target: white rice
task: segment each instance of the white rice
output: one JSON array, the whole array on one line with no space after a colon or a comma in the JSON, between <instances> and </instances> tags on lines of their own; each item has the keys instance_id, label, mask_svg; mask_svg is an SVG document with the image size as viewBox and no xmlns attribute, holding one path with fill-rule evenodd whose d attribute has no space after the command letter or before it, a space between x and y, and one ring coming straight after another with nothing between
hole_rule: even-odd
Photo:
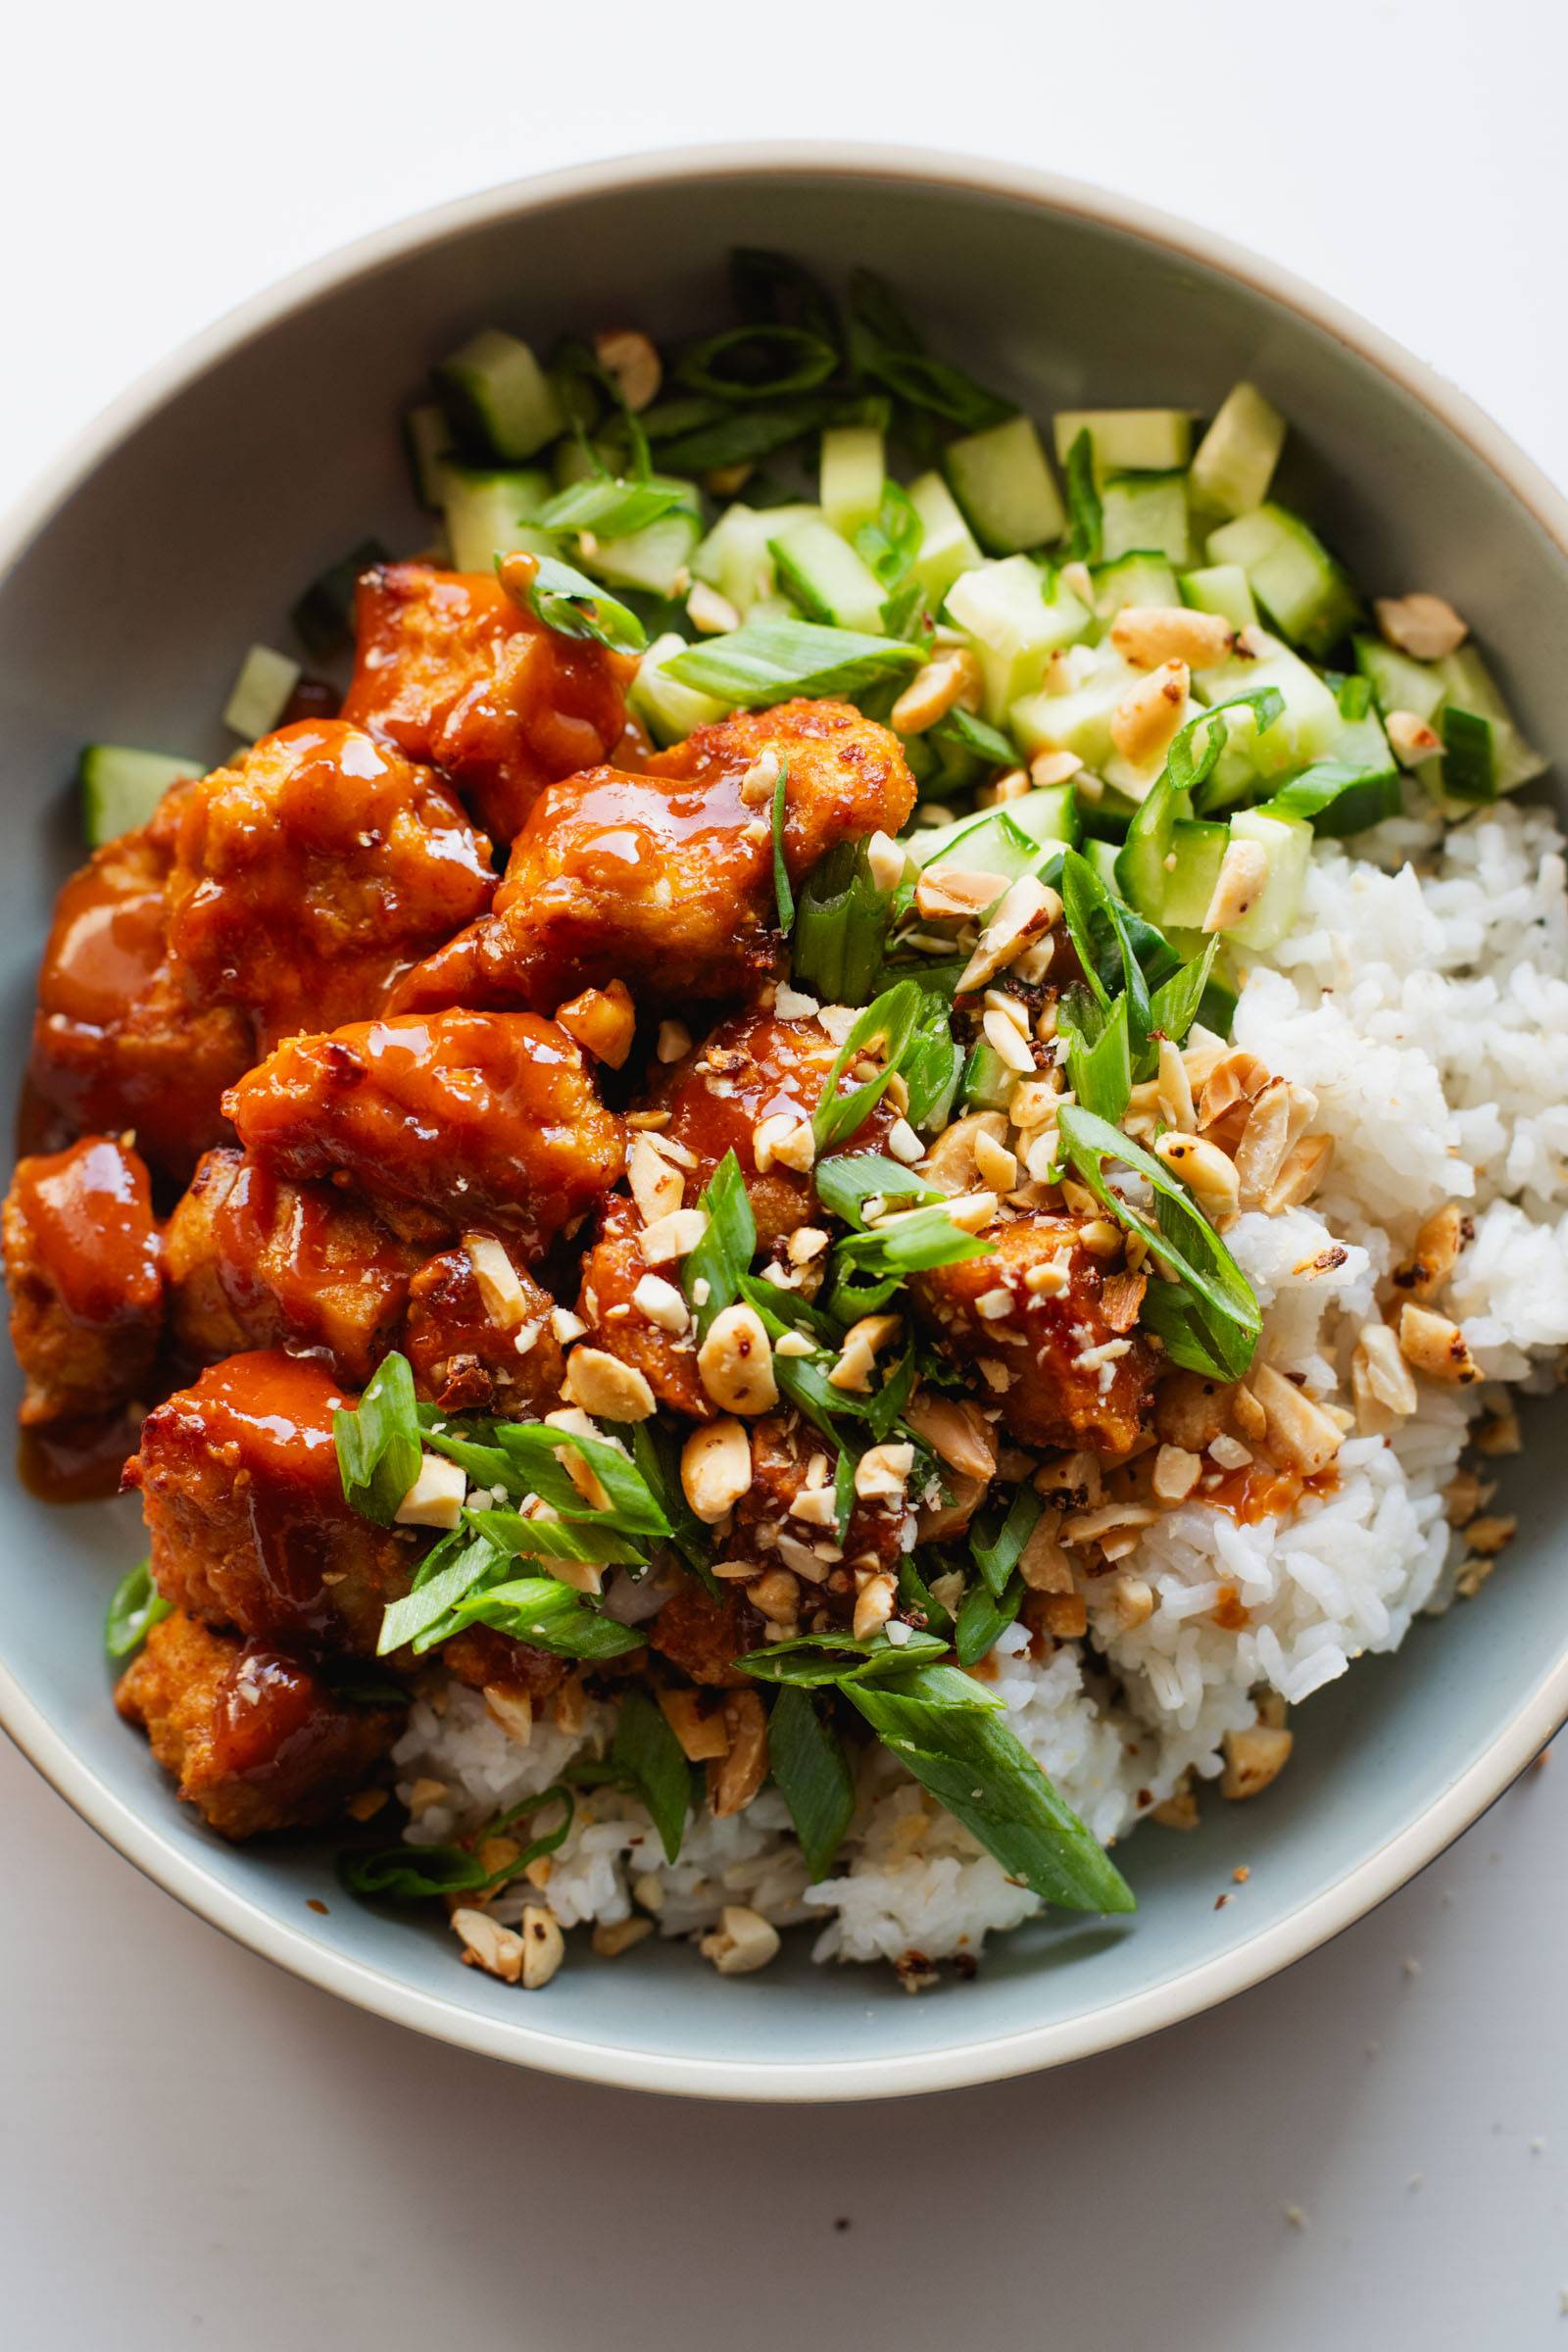
<instances>
[{"instance_id":1,"label":"white rice","mask_svg":"<svg viewBox=\"0 0 1568 2352\"><path fill-rule=\"evenodd\" d=\"M1355 846L1318 845L1296 930L1242 989L1235 1037L1274 1070L1312 1089L1337 1149L1327 1186L1307 1209L1242 1219L1229 1238L1264 1307L1267 1356L1322 1396L1344 1381L1357 1327L1375 1312L1373 1293L1433 1208L1463 1201L1475 1224L1447 1296L1475 1356L1491 1379L1541 1385L1568 1338L1568 906L1562 839L1546 812L1504 805L1445 834L1437 822L1407 815ZM1421 1383L1421 1408L1393 1438L1348 1439L1332 1493L1307 1496L1286 1519L1250 1526L1192 1501L1158 1519L1121 1566L1150 1583L1156 1607L1135 1633L1120 1631L1107 1605L1094 1610L1094 1631L1117 1680L1089 1687L1080 1654L1068 1647L1036 1664L1017 1626L997 1643L992 1684L1015 1731L1100 1838L1117 1838L1185 1780L1218 1776L1225 1734L1252 1722L1258 1685L1298 1706L1364 1652L1396 1648L1417 1612L1441 1600L1450 1540L1441 1500L1483 1395ZM1015 1927L1040 1907L880 1750L866 1760L843 1874L809 1889L781 1799L769 1789L734 1820L692 1819L679 1862L668 1866L640 1804L601 1790L584 1800L544 1886L509 1888L495 1914L513 1920L525 1900L548 1901L564 1925L626 1918L635 1897L672 1936L711 1924L724 1904L746 1903L778 1922L817 1919L816 1956L848 1960L978 1954L988 1934ZM548 1786L573 1751L604 1738L609 1712L595 1708L575 1740L542 1723L522 1746L492 1722L477 1694L455 1686L417 1703L396 1755L405 1802L417 1779L442 1783L447 1797L421 1810L412 1838L437 1841ZM1245 1630L1228 1633L1211 1616L1226 1585L1246 1607ZM1345 1256L1322 1273L1311 1262L1334 1242Z\"/></svg>"}]
</instances>

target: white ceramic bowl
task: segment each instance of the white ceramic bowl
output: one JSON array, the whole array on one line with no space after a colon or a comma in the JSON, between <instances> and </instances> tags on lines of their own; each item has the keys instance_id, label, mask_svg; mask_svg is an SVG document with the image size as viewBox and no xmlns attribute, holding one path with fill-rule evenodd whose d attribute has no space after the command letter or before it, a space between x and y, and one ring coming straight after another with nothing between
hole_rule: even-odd
<instances>
[{"instance_id":1,"label":"white ceramic bowl","mask_svg":"<svg viewBox=\"0 0 1568 2352\"><path fill-rule=\"evenodd\" d=\"M413 548L425 528L407 495L396 418L429 363L476 325L498 321L538 337L627 317L667 332L723 316L721 261L731 243L772 244L832 272L865 263L902 287L934 344L1034 406L1214 404L1239 374L1258 379L1294 420L1290 481L1374 587L1441 586L1494 647L1531 737L1553 749L1567 741L1568 509L1542 476L1467 400L1365 323L1265 263L1123 200L1024 171L900 151L781 148L670 154L602 164L483 194L377 234L246 305L134 388L55 467L0 538L0 686L12 852L0 876L5 1089L17 1085L49 897L80 853L70 774L83 738L225 751L215 717L239 652L254 639L285 642L287 607L303 581L368 532ZM206 1834L111 1711L99 1624L111 1580L141 1545L129 1504L47 1511L14 1484L0 1491L0 1720L64 1796L130 1859L199 1913L299 1975L409 2026L513 2061L613 2083L747 2099L885 2096L981 2081L1077 2058L1195 2014L1298 1958L1394 1890L1476 1819L1568 1716L1568 1603L1544 1446L1509 1478L1521 1538L1480 1606L1415 1632L1396 1660L1367 1662L1305 1710L1293 1770L1262 1804L1218 1807L1191 1838L1145 1831L1124 1856L1143 1907L1129 1924L1042 1923L993 1945L977 1982L911 2002L884 1975L809 1969L803 1953L760 1977L721 1982L679 1947L572 1963L543 1995L527 1996L457 1965L450 1936L347 1901L320 1843L235 1851ZM1245 1896L1216 1913L1213 1896L1239 1859L1251 1867ZM1532 1431L1556 1436L1549 1406Z\"/></svg>"}]
</instances>

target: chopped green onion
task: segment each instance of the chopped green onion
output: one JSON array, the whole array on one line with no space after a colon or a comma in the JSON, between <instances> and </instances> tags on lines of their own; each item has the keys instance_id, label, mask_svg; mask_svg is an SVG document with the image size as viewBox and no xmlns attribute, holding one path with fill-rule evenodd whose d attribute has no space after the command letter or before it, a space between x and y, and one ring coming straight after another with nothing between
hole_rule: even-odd
<instances>
[{"instance_id":1,"label":"chopped green onion","mask_svg":"<svg viewBox=\"0 0 1568 2352\"><path fill-rule=\"evenodd\" d=\"M812 1881L821 1880L830 1868L853 1819L855 1797L853 1778L838 1735L819 1710L808 1690L788 1683L779 1690L768 1718L768 1749L773 1778L786 1802Z\"/></svg>"},{"instance_id":2,"label":"chopped green onion","mask_svg":"<svg viewBox=\"0 0 1568 2352\"><path fill-rule=\"evenodd\" d=\"M1069 448L1066 464L1066 500L1070 520L1068 554L1070 559L1091 564L1101 561L1103 543L1102 503L1095 477L1093 438L1088 427L1081 429Z\"/></svg>"},{"instance_id":3,"label":"chopped green onion","mask_svg":"<svg viewBox=\"0 0 1568 2352\"><path fill-rule=\"evenodd\" d=\"M691 1803L691 1772L686 1757L661 1707L646 1692L633 1689L622 1697L612 1748L612 1761L631 1780L655 1823L667 1862L674 1863L680 1851L686 1816Z\"/></svg>"},{"instance_id":4,"label":"chopped green onion","mask_svg":"<svg viewBox=\"0 0 1568 2352\"><path fill-rule=\"evenodd\" d=\"M845 1694L909 1771L1018 1880L1047 1901L1071 1909L1122 1913L1137 1907L1122 1876L1077 1816L1063 1803L1034 1759L1002 1718L998 1704L968 1675L952 1668L928 1665L875 1683L850 1679L841 1684Z\"/></svg>"},{"instance_id":5,"label":"chopped green onion","mask_svg":"<svg viewBox=\"0 0 1568 2352\"><path fill-rule=\"evenodd\" d=\"M1242 1378L1251 1363L1262 1322L1256 1297L1223 1243L1197 1209L1185 1188L1160 1162L1112 1126L1077 1105L1067 1105L1058 1112L1056 1133L1075 1173L1111 1216L1140 1235L1172 1281L1151 1283L1144 1298L1143 1321L1161 1338L1174 1361L1224 1382ZM1156 1224L1111 1188L1103 1170L1118 1161L1145 1178L1156 1197Z\"/></svg>"},{"instance_id":6,"label":"chopped green onion","mask_svg":"<svg viewBox=\"0 0 1568 2352\"><path fill-rule=\"evenodd\" d=\"M802 326L837 349L841 340L840 324L834 301L817 279L789 256L766 249L737 247L729 257L729 280L736 307L742 317L752 323L782 323Z\"/></svg>"},{"instance_id":7,"label":"chopped green onion","mask_svg":"<svg viewBox=\"0 0 1568 2352\"><path fill-rule=\"evenodd\" d=\"M702 1193L700 1204L709 1218L705 1232L683 1262L683 1288L702 1338L715 1316L737 1298L742 1279L748 1272L757 1247L756 1223L738 1158L730 1148Z\"/></svg>"},{"instance_id":8,"label":"chopped green onion","mask_svg":"<svg viewBox=\"0 0 1568 2352\"><path fill-rule=\"evenodd\" d=\"M539 527L555 531L592 531L605 538L618 538L643 529L682 504L687 494L678 486L626 482L607 474L574 482L545 504L534 519Z\"/></svg>"},{"instance_id":9,"label":"chopped green onion","mask_svg":"<svg viewBox=\"0 0 1568 2352\"><path fill-rule=\"evenodd\" d=\"M910 1628L906 1642L895 1645L884 1630L863 1640L834 1632L794 1637L740 1657L733 1662L758 1681L813 1688L833 1685L846 1688L892 1673L901 1674L917 1661L942 1655L948 1645L934 1637Z\"/></svg>"},{"instance_id":10,"label":"chopped green onion","mask_svg":"<svg viewBox=\"0 0 1568 2352\"><path fill-rule=\"evenodd\" d=\"M994 1508L981 1513L970 1535L970 1550L992 1594L1001 1596L1044 1509L1043 1498L1031 1484L1015 1490L1004 1516Z\"/></svg>"},{"instance_id":11,"label":"chopped green onion","mask_svg":"<svg viewBox=\"0 0 1568 2352\"><path fill-rule=\"evenodd\" d=\"M880 1101L916 1033L922 1009L922 993L913 981L905 981L886 991L861 1012L841 1048L829 1073L812 1120L816 1153L819 1157L856 1131ZM876 1075L856 1085L847 1095L838 1094L839 1081L854 1062L876 1041L882 1042L884 1060Z\"/></svg>"},{"instance_id":12,"label":"chopped green onion","mask_svg":"<svg viewBox=\"0 0 1568 2352\"><path fill-rule=\"evenodd\" d=\"M519 1578L468 1595L457 1607L456 1614L465 1625L477 1622L517 1641L556 1654L582 1659L606 1659L645 1646L645 1636L589 1606L575 1591L549 1576Z\"/></svg>"},{"instance_id":13,"label":"chopped green onion","mask_svg":"<svg viewBox=\"0 0 1568 2352\"><path fill-rule=\"evenodd\" d=\"M929 732L929 739L938 744L971 754L992 767L1011 768L1018 765L1018 753L1007 736L978 716L956 706Z\"/></svg>"},{"instance_id":14,"label":"chopped green onion","mask_svg":"<svg viewBox=\"0 0 1568 2352\"><path fill-rule=\"evenodd\" d=\"M785 834L788 764L781 760L771 801L771 828L774 889L779 931L786 938L790 935L795 919L795 904L785 858Z\"/></svg>"},{"instance_id":15,"label":"chopped green onion","mask_svg":"<svg viewBox=\"0 0 1568 2352\"><path fill-rule=\"evenodd\" d=\"M875 517L859 525L853 538L856 551L883 587L891 591L903 585L923 542L924 527L907 490L890 479L884 481Z\"/></svg>"},{"instance_id":16,"label":"chopped green onion","mask_svg":"<svg viewBox=\"0 0 1568 2352\"><path fill-rule=\"evenodd\" d=\"M491 1507L471 1510L466 1514L466 1524L510 1558L518 1555L604 1566L643 1564L644 1552L628 1539L603 1525L564 1519L546 1514L528 1516L508 1509Z\"/></svg>"},{"instance_id":17,"label":"chopped green onion","mask_svg":"<svg viewBox=\"0 0 1568 2352\"><path fill-rule=\"evenodd\" d=\"M144 1559L127 1570L115 1586L106 1614L104 1634L106 1651L111 1658L122 1659L137 1650L150 1629L172 1612L172 1604L164 1598L152 1582L151 1559Z\"/></svg>"},{"instance_id":18,"label":"chopped green onion","mask_svg":"<svg viewBox=\"0 0 1568 2352\"><path fill-rule=\"evenodd\" d=\"M1152 1037L1163 1037L1178 1047L1184 1043L1200 1012L1219 950L1218 938L1211 938L1201 953L1153 992L1150 1005L1150 1028ZM1153 1058L1157 1061L1157 1047Z\"/></svg>"},{"instance_id":19,"label":"chopped green onion","mask_svg":"<svg viewBox=\"0 0 1568 2352\"><path fill-rule=\"evenodd\" d=\"M894 1215L873 1230L853 1234L838 1243L833 1254L832 1311L846 1320L880 1310L910 1273L930 1270L995 1252L997 1245L955 1224L947 1205L938 1203Z\"/></svg>"},{"instance_id":20,"label":"chopped green onion","mask_svg":"<svg viewBox=\"0 0 1568 2352\"><path fill-rule=\"evenodd\" d=\"M526 593L528 607L542 624L557 634L578 640L597 642L616 650L643 652L648 642L643 626L633 612L572 566L554 557L533 557L534 571Z\"/></svg>"},{"instance_id":21,"label":"chopped green onion","mask_svg":"<svg viewBox=\"0 0 1568 2352\"><path fill-rule=\"evenodd\" d=\"M483 1583L498 1581L505 1569L507 1555L482 1536L466 1527L441 1540L421 1563L413 1591L384 1609L375 1653L384 1657L408 1644L420 1655L460 1629L453 1612L457 1605Z\"/></svg>"},{"instance_id":22,"label":"chopped green onion","mask_svg":"<svg viewBox=\"0 0 1568 2352\"><path fill-rule=\"evenodd\" d=\"M1321 760L1285 784L1261 807L1264 814L1307 819L1319 835L1348 836L1367 829L1400 812L1402 798L1398 772L1391 765L1371 769L1340 760ZM1366 680L1354 679L1347 684L1366 684Z\"/></svg>"},{"instance_id":23,"label":"chopped green onion","mask_svg":"<svg viewBox=\"0 0 1568 2352\"><path fill-rule=\"evenodd\" d=\"M678 472L702 473L717 468L755 463L821 429L841 413L837 401L810 395L788 402L749 405L723 412L663 441L660 446L661 463Z\"/></svg>"},{"instance_id":24,"label":"chopped green onion","mask_svg":"<svg viewBox=\"0 0 1568 2352\"><path fill-rule=\"evenodd\" d=\"M607 1439L537 1423L496 1423L493 1432L497 1445L527 1482L526 1489L565 1518L584 1520L621 1533L656 1541L666 1540L671 1532L668 1518L640 1471L617 1445ZM607 1495L607 1505L597 1508L582 1496L558 1457L565 1449L577 1454L593 1473Z\"/></svg>"},{"instance_id":25,"label":"chopped green onion","mask_svg":"<svg viewBox=\"0 0 1568 2352\"><path fill-rule=\"evenodd\" d=\"M922 665L923 654L908 644L803 620L748 620L737 631L715 635L670 659L663 674L736 708L765 708L792 698L854 697L887 680L905 677Z\"/></svg>"},{"instance_id":26,"label":"chopped green onion","mask_svg":"<svg viewBox=\"0 0 1568 2352\"><path fill-rule=\"evenodd\" d=\"M881 1154L868 1152L834 1155L818 1163L814 1172L815 1189L823 1208L860 1231L866 1230L863 1206L867 1199L901 1197L919 1206L943 1198L939 1190L927 1184L907 1167Z\"/></svg>"},{"instance_id":27,"label":"chopped green onion","mask_svg":"<svg viewBox=\"0 0 1568 2352\"><path fill-rule=\"evenodd\" d=\"M575 1811L575 1795L567 1786L559 1784L504 1812L474 1837L471 1847L447 1844L418 1847L404 1843L360 1856L344 1857L339 1867L345 1883L355 1893L401 1899L421 1899L461 1892L492 1891L520 1875L536 1860L559 1849L568 1834ZM499 1867L487 1870L478 1858L478 1849L510 1829L516 1820L557 1801L564 1807L559 1827L528 1842Z\"/></svg>"},{"instance_id":28,"label":"chopped green onion","mask_svg":"<svg viewBox=\"0 0 1568 2352\"><path fill-rule=\"evenodd\" d=\"M983 1581L970 1587L960 1606L955 1628L955 1649L960 1667L973 1667L991 1651L1001 1634L1015 1621L1022 1601L1024 1589L1021 1577L1014 1574L1000 1593L994 1593Z\"/></svg>"},{"instance_id":29,"label":"chopped green onion","mask_svg":"<svg viewBox=\"0 0 1568 2352\"><path fill-rule=\"evenodd\" d=\"M420 1473L422 1446L413 1374L407 1359L395 1351L384 1356L366 1388L357 1408L337 1408L333 1415L333 1434L343 1494L351 1509L377 1525L392 1526L398 1508Z\"/></svg>"},{"instance_id":30,"label":"chopped green onion","mask_svg":"<svg viewBox=\"0 0 1568 2352\"><path fill-rule=\"evenodd\" d=\"M871 873L864 841L841 843L814 865L803 883L796 906L792 962L796 985L814 991L827 1003L858 1004L869 995L884 953L893 895L879 886Z\"/></svg>"},{"instance_id":31,"label":"chopped green onion","mask_svg":"<svg viewBox=\"0 0 1568 2352\"><path fill-rule=\"evenodd\" d=\"M674 377L690 391L732 402L775 400L812 391L833 374L839 361L836 347L808 328L759 321L724 331L687 348L675 362Z\"/></svg>"}]
</instances>

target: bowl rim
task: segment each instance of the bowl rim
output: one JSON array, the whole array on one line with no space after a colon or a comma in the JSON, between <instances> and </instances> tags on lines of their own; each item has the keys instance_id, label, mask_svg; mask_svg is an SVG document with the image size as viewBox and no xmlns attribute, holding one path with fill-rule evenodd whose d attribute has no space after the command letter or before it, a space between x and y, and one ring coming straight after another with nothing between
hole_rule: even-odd
<instances>
[{"instance_id":1,"label":"bowl rim","mask_svg":"<svg viewBox=\"0 0 1568 2352\"><path fill-rule=\"evenodd\" d=\"M190 1910L263 1957L374 2014L466 2049L550 2073L612 2086L731 2100L836 2101L908 2095L1010 2078L1115 2048L1215 2006L1305 1956L1382 1902L1442 1852L1494 1802L1568 1719L1568 1653L1551 1665L1486 1748L1408 1824L1344 1876L1274 1925L1152 1987L1066 2019L940 2048L848 2060L768 2063L676 2055L548 2034L420 1991L390 1972L333 1950L210 1876L205 1866L102 1781L46 1719L11 1668L0 1658L0 1725L51 1785L111 1845ZM84 428L0 519L0 572L9 571L74 493L148 417L215 363L318 298L423 246L580 197L624 194L659 183L778 175L804 181L850 176L1019 202L1117 230L1231 278L1325 331L1433 413L1568 555L1568 501L1481 407L1437 370L1334 298L1266 258L1130 197L1054 173L934 149L819 140L690 146L613 156L510 181L423 210L335 249L234 307L146 371Z\"/></svg>"}]
</instances>

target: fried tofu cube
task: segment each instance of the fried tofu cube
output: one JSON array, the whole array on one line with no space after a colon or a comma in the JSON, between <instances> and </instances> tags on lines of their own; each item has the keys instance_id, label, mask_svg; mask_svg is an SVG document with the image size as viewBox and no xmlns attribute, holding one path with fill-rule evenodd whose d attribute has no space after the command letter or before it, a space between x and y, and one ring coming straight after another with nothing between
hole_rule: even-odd
<instances>
[{"instance_id":1,"label":"fried tofu cube","mask_svg":"<svg viewBox=\"0 0 1568 2352\"><path fill-rule=\"evenodd\" d=\"M895 833L913 806L914 788L896 737L845 704L804 701L738 715L657 757L637 775L602 766L549 788L516 840L491 914L409 975L393 1000L400 1008L514 1004L549 1011L584 989L623 981L640 1003L680 1004L744 996L772 965L777 953L769 775L786 770L784 858L797 885L829 849L881 828Z\"/></svg>"},{"instance_id":2,"label":"fried tofu cube","mask_svg":"<svg viewBox=\"0 0 1568 2352\"><path fill-rule=\"evenodd\" d=\"M11 1335L26 1383L19 1419L24 1427L107 1412L146 1393L156 1357L164 1305L162 1245L152 1210L148 1173L141 1159L119 1138L93 1136L56 1154L22 1159L3 1206L6 1274L11 1296Z\"/></svg>"},{"instance_id":3,"label":"fried tofu cube","mask_svg":"<svg viewBox=\"0 0 1568 2352\"><path fill-rule=\"evenodd\" d=\"M491 838L510 846L547 784L601 762L612 753L625 727L625 696L636 662L594 642L563 637L520 609L491 575L449 572L409 562L375 567L361 577L357 599L358 659L343 715L443 773Z\"/></svg>"},{"instance_id":4,"label":"fried tofu cube","mask_svg":"<svg viewBox=\"0 0 1568 2352\"><path fill-rule=\"evenodd\" d=\"M126 1466L125 1484L141 1491L156 1584L163 1596L190 1614L255 1639L308 1648L374 1654L384 1604L407 1592L416 1552L411 1532L382 1529L354 1514L343 1497L333 1435L333 1413L358 1402L317 1360L267 1350L232 1355L155 1408L143 1425L140 1449Z\"/></svg>"},{"instance_id":5,"label":"fried tofu cube","mask_svg":"<svg viewBox=\"0 0 1568 2352\"><path fill-rule=\"evenodd\" d=\"M1124 1453L1135 1444L1146 1415L1154 1367L1152 1351L1136 1332L1121 1332L1108 1322L1102 1298L1106 1264L1082 1243L1083 1221L1068 1216L1037 1215L984 1228L996 1250L910 1278L922 1315L945 1353L978 1370L1008 1430L1021 1444L1046 1447L1092 1446L1108 1454Z\"/></svg>"},{"instance_id":6,"label":"fried tofu cube","mask_svg":"<svg viewBox=\"0 0 1568 2352\"><path fill-rule=\"evenodd\" d=\"M156 1624L115 1691L119 1713L147 1733L155 1759L177 1781L179 1797L195 1806L213 1829L232 1841L320 1820L338 1809L384 1758L402 1723L399 1709L356 1707L339 1698L312 1666L264 1642L219 1633L178 1610Z\"/></svg>"},{"instance_id":7,"label":"fried tofu cube","mask_svg":"<svg viewBox=\"0 0 1568 2352\"><path fill-rule=\"evenodd\" d=\"M397 1338L408 1303L411 1283L425 1259L420 1246L395 1237L356 1197L326 1183L295 1184L231 1148L207 1153L169 1221L165 1243L172 1333L181 1354L192 1364L215 1363L233 1353L281 1346L325 1350L342 1380L362 1387Z\"/></svg>"},{"instance_id":8,"label":"fried tofu cube","mask_svg":"<svg viewBox=\"0 0 1568 2352\"><path fill-rule=\"evenodd\" d=\"M296 1183L331 1181L357 1191L394 1230L411 1238L440 1239L476 1221L502 1229L524 1249L542 1247L571 1225L615 1182L623 1166L622 1124L602 1104L579 1047L554 1023L529 1014L456 1013L390 1018L286 1042L230 1093L226 1105L248 1151L268 1167Z\"/></svg>"},{"instance_id":9,"label":"fried tofu cube","mask_svg":"<svg viewBox=\"0 0 1568 2352\"><path fill-rule=\"evenodd\" d=\"M169 889L171 950L200 997L240 1003L254 1014L260 1051L300 1029L322 1030L367 1017L382 1008L392 978L487 908L494 886L489 841L473 829L446 785L360 728L337 719L301 721L263 738L233 761L190 786L181 803Z\"/></svg>"}]
</instances>

